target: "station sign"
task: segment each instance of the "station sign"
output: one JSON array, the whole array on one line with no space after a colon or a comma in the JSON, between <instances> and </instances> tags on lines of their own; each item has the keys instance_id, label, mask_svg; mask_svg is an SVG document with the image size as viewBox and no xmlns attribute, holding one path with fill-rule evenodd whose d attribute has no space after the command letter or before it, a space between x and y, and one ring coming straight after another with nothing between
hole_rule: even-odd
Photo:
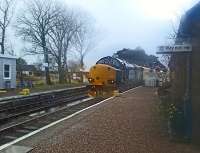
<instances>
[{"instance_id":1,"label":"station sign","mask_svg":"<svg viewBox=\"0 0 200 153\"><path fill-rule=\"evenodd\" d=\"M191 52L192 50L192 45L187 44L187 45L185 44L183 45L173 45L159 46L158 49L157 54L167 54L180 53Z\"/></svg>"}]
</instances>

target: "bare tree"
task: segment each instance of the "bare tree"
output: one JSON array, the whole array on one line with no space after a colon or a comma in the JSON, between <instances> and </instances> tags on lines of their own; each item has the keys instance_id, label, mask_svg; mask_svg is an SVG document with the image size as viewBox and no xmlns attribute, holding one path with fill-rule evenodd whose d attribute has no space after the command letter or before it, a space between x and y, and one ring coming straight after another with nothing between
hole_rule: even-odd
<instances>
[{"instance_id":1,"label":"bare tree","mask_svg":"<svg viewBox=\"0 0 200 153\"><path fill-rule=\"evenodd\" d=\"M74 36L75 38L77 31L78 33L78 30L82 28L82 25L77 15L74 11L70 11L72 12L68 12L68 21L69 21L71 22L67 22L67 27L68 27L65 35L63 47L64 55L64 68L65 74L67 77L69 83L71 83L71 76L69 75L68 64L68 54L71 48L73 48L74 44Z\"/></svg>"},{"instance_id":2,"label":"bare tree","mask_svg":"<svg viewBox=\"0 0 200 153\"><path fill-rule=\"evenodd\" d=\"M169 67L169 63L170 61L171 55L165 54L163 56L162 54L161 61L166 67Z\"/></svg>"},{"instance_id":3,"label":"bare tree","mask_svg":"<svg viewBox=\"0 0 200 153\"><path fill-rule=\"evenodd\" d=\"M86 36L82 32L86 29L85 22L80 18L80 14L76 12L71 9L69 9L61 3L45 2L41 0L33 0L33 3L29 4L27 10L18 19L18 34L23 37L23 39L31 44L31 50L27 50L28 53L33 54L43 54L45 61L49 66L49 56L55 59L58 66L59 79L59 83L63 83L67 80L71 83L71 78L68 72L68 53L71 48L75 48L74 45L78 48L81 44L84 47L82 43L82 38ZM47 82L49 85L50 81L48 66L46 67L46 74ZM86 49L80 51L84 52L83 59L86 53ZM84 40L85 43L85 37Z\"/></svg>"},{"instance_id":4,"label":"bare tree","mask_svg":"<svg viewBox=\"0 0 200 153\"><path fill-rule=\"evenodd\" d=\"M75 43L75 48L79 56L80 60L80 68L82 73L84 69L85 64L84 66L84 59L85 57L88 53L90 51L95 47L95 43L94 34L95 33L91 23L89 23L89 18L86 18L86 20L82 20L81 23L81 29L80 27L78 31L77 31L74 39ZM83 72L81 75L81 82L83 82Z\"/></svg>"},{"instance_id":5,"label":"bare tree","mask_svg":"<svg viewBox=\"0 0 200 153\"><path fill-rule=\"evenodd\" d=\"M57 5L57 10L60 10L61 13L60 14L54 22L54 26L52 26L48 34L49 37L48 42L48 47L50 52L52 56L54 56L58 65L59 81L59 83L62 83L66 81L66 72L68 72L67 61L67 54L70 47L73 36L77 30L78 27L76 23L76 19L72 11L62 7L60 4L58 7ZM69 78L68 76L68 80L70 80Z\"/></svg>"},{"instance_id":6,"label":"bare tree","mask_svg":"<svg viewBox=\"0 0 200 153\"><path fill-rule=\"evenodd\" d=\"M6 32L9 25L11 21L11 17L12 19L14 9L13 8L13 0L0 0L0 35L1 39L0 37L1 54L4 54L5 52L5 46Z\"/></svg>"},{"instance_id":7,"label":"bare tree","mask_svg":"<svg viewBox=\"0 0 200 153\"><path fill-rule=\"evenodd\" d=\"M48 34L53 25L54 21L59 15L60 11L55 9L57 8L55 7L53 2L51 1L33 0L31 3L27 4L27 8L26 9L20 17L19 16L17 22L18 24L17 29L18 29L17 33L26 41L27 41L32 44L32 49L27 51L32 54L43 54L44 56L44 61L47 65L45 67L46 83L51 85L51 81L49 73L49 49L47 48L47 44Z\"/></svg>"},{"instance_id":8,"label":"bare tree","mask_svg":"<svg viewBox=\"0 0 200 153\"><path fill-rule=\"evenodd\" d=\"M176 25L172 20L171 22L172 32L168 35L168 39L173 41L173 43L176 38L178 33L178 29Z\"/></svg>"},{"instance_id":9,"label":"bare tree","mask_svg":"<svg viewBox=\"0 0 200 153\"><path fill-rule=\"evenodd\" d=\"M63 54L64 40L67 29L67 24L66 26L67 21L66 16L62 13L56 18L58 19L54 20L54 26L51 27L49 32L48 35L49 36L47 46L48 44L49 51L51 55L55 58L57 64L58 64L59 82L60 83L64 83L65 78L64 75L63 58ZM60 6L59 8L56 9L60 9Z\"/></svg>"},{"instance_id":10,"label":"bare tree","mask_svg":"<svg viewBox=\"0 0 200 153\"><path fill-rule=\"evenodd\" d=\"M79 61L75 60L69 60L68 63L68 67L71 72L78 72L80 69L80 65Z\"/></svg>"}]
</instances>

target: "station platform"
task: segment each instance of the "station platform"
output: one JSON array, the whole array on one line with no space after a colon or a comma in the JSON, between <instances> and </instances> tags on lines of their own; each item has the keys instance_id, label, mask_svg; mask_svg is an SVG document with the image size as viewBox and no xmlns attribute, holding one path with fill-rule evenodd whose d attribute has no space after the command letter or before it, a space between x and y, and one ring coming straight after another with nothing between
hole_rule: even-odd
<instances>
[{"instance_id":1,"label":"station platform","mask_svg":"<svg viewBox=\"0 0 200 153\"><path fill-rule=\"evenodd\" d=\"M200 151L192 145L170 142L166 131L163 127L157 110L158 100L156 93L156 89L141 87L138 88L129 90L129 91L118 96L105 101L78 114L65 120L60 123L17 143L14 145L30 148L30 153L199 153Z\"/></svg>"}]
</instances>

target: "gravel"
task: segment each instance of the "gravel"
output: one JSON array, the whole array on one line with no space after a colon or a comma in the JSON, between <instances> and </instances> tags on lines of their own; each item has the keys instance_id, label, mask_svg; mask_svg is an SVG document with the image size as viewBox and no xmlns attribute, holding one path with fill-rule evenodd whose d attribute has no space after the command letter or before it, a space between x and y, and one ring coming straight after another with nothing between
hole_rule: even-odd
<instances>
[{"instance_id":1,"label":"gravel","mask_svg":"<svg viewBox=\"0 0 200 153\"><path fill-rule=\"evenodd\" d=\"M159 119L159 115L156 113L157 97L155 93L155 89L141 87L110 100L94 108L76 116L65 122L65 127L58 130L56 134L47 139L45 139L38 143L30 153L199 153L200 151L195 146L187 144L170 142L165 130L163 129ZM66 123L70 121L70 126Z\"/></svg>"}]
</instances>

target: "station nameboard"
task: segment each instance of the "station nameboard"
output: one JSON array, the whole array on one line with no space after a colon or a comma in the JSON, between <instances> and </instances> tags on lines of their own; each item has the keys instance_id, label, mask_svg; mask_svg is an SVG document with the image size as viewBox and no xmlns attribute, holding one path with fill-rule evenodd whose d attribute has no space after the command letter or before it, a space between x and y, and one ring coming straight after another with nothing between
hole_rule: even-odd
<instances>
[{"instance_id":1,"label":"station nameboard","mask_svg":"<svg viewBox=\"0 0 200 153\"><path fill-rule=\"evenodd\" d=\"M191 52L192 50L192 45L187 45L189 44L185 45L174 45L160 46L158 48L157 54L167 54L178 53Z\"/></svg>"}]
</instances>

